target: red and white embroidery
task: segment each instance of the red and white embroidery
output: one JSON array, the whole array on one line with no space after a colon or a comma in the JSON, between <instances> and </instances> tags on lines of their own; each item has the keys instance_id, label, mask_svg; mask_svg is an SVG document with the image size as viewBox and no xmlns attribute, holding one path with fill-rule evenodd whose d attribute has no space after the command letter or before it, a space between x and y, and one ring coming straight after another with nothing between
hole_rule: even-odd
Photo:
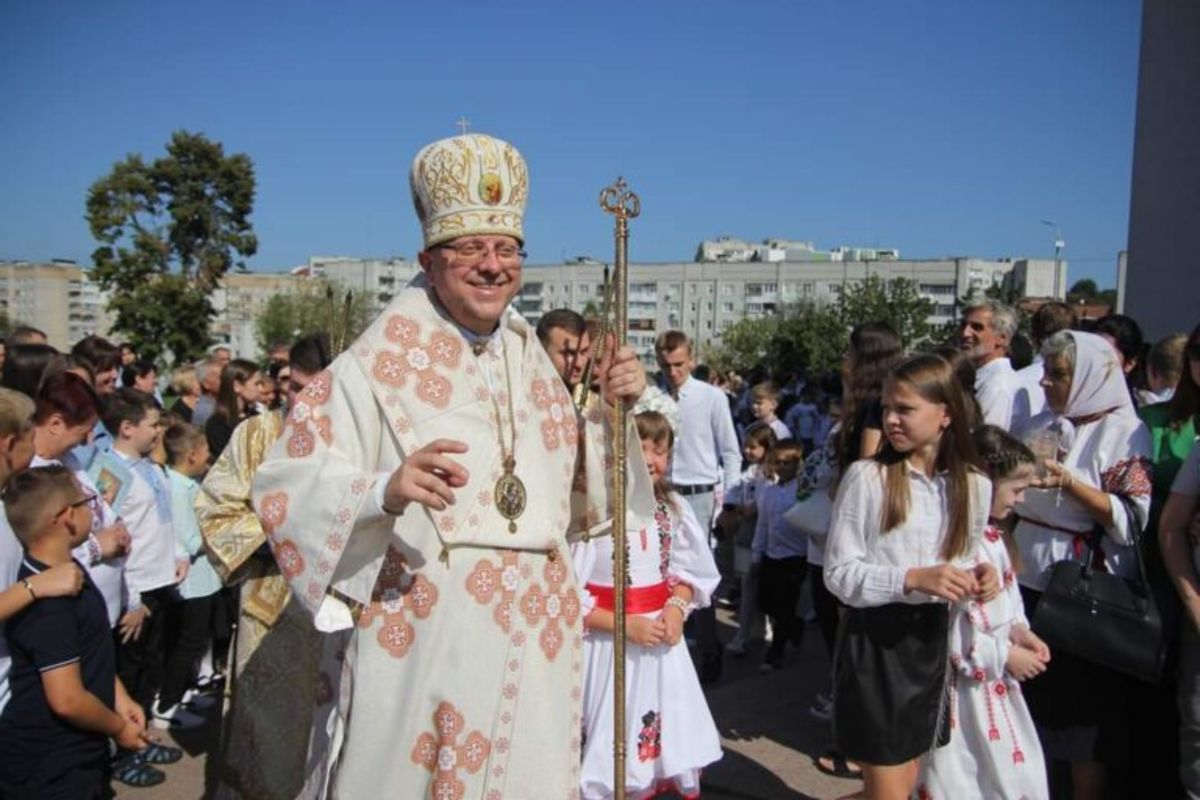
<instances>
[{"instance_id":1,"label":"red and white embroidery","mask_svg":"<svg viewBox=\"0 0 1200 800\"><path fill-rule=\"evenodd\" d=\"M465 792L465 783L458 778L458 770L463 769L472 774L477 773L485 763L491 750L490 741L477 730L471 731L460 744L459 738L465 727L464 717L452 703L443 701L438 706L433 716L434 734L426 732L420 735L411 753L411 760L434 774L429 796L435 800L461 800Z\"/></svg>"},{"instance_id":2,"label":"red and white embroidery","mask_svg":"<svg viewBox=\"0 0 1200 800\"><path fill-rule=\"evenodd\" d=\"M1147 458L1138 456L1119 461L1101 473L1101 488L1108 493L1129 497L1142 497L1151 495L1152 486L1151 463Z\"/></svg>"},{"instance_id":3,"label":"red and white embroidery","mask_svg":"<svg viewBox=\"0 0 1200 800\"><path fill-rule=\"evenodd\" d=\"M518 553L509 551L500 551L500 564L482 558L467 576L465 589L482 605L490 605L494 599L499 599L493 614L493 619L505 633L510 633L514 603L521 578Z\"/></svg>"},{"instance_id":4,"label":"red and white embroidery","mask_svg":"<svg viewBox=\"0 0 1200 800\"><path fill-rule=\"evenodd\" d=\"M578 439L578 431L575 409L570 397L560 382L555 381L552 385L539 377L532 382L529 397L534 406L546 415L540 426L543 443L547 450L553 451L563 445L574 446Z\"/></svg>"},{"instance_id":5,"label":"red and white embroidery","mask_svg":"<svg viewBox=\"0 0 1200 800\"><path fill-rule=\"evenodd\" d=\"M538 638L539 643L548 660L554 661L564 641L563 623L569 631L574 625L580 614L580 603L575 589L563 589L568 576L562 557L547 561L542 573L549 587L544 591L538 583L533 583L521 598L520 611L526 622L532 628L538 628L544 619L545 623Z\"/></svg>"},{"instance_id":6,"label":"red and white embroidery","mask_svg":"<svg viewBox=\"0 0 1200 800\"><path fill-rule=\"evenodd\" d=\"M289 539L285 539L275 547L275 559L283 575L290 580L298 576L305 570L305 560L294 543Z\"/></svg>"},{"instance_id":7,"label":"red and white embroidery","mask_svg":"<svg viewBox=\"0 0 1200 800\"><path fill-rule=\"evenodd\" d=\"M287 425L288 436L286 448L289 457L302 458L311 454L314 450L317 435L327 445L332 444L332 419L326 415L318 415L315 410L306 403L297 402L288 418Z\"/></svg>"},{"instance_id":8,"label":"red and white embroidery","mask_svg":"<svg viewBox=\"0 0 1200 800\"><path fill-rule=\"evenodd\" d=\"M377 635L377 642L395 658L403 658L411 647L415 638L415 630L408 618L409 612L418 619L425 619L430 615L438 597L438 589L422 574L408 572L405 557L393 548L389 548L372 595L372 601L364 610L358 621L360 627L369 628L376 618L382 618L383 623Z\"/></svg>"},{"instance_id":9,"label":"red and white embroidery","mask_svg":"<svg viewBox=\"0 0 1200 800\"><path fill-rule=\"evenodd\" d=\"M425 343L420 342L420 325L415 321L396 314L387 321L383 336L400 347L399 351L381 351L376 353L371 372L374 379L389 386L404 389L410 376L414 376L416 397L435 408L444 408L450 405L452 386L449 380L437 372L438 367L451 371L458 368L463 346L461 339L443 331L434 331Z\"/></svg>"},{"instance_id":10,"label":"red and white embroidery","mask_svg":"<svg viewBox=\"0 0 1200 800\"><path fill-rule=\"evenodd\" d=\"M315 376L298 396L298 402L303 402L310 406L317 406L322 405L330 399L332 391L332 373L327 369Z\"/></svg>"},{"instance_id":11,"label":"red and white embroidery","mask_svg":"<svg viewBox=\"0 0 1200 800\"><path fill-rule=\"evenodd\" d=\"M265 534L269 537L286 521L289 498L284 491L265 494L259 504L259 517Z\"/></svg>"}]
</instances>

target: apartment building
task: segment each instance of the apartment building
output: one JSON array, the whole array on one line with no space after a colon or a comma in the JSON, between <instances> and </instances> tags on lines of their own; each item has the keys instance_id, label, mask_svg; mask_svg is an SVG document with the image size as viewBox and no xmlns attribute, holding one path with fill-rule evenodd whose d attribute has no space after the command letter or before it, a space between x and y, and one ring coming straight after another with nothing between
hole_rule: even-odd
<instances>
[{"instance_id":1,"label":"apartment building","mask_svg":"<svg viewBox=\"0 0 1200 800\"><path fill-rule=\"evenodd\" d=\"M722 331L739 320L774 314L786 307L834 302L846 286L860 282L870 275L911 280L920 294L935 303L929 321L937 326L955 320L961 299L992 287L1015 288L1022 297L1061 297L1066 283L1066 262L1060 264L1057 284L1054 260L952 258L931 260L683 262L629 265L629 340L647 364L653 363L653 344L660 331L680 329L702 345L719 340ZM582 313L603 306L604 264L583 259L571 263L525 266L522 286L513 304L523 316L535 323L545 311L566 306Z\"/></svg>"},{"instance_id":2,"label":"apartment building","mask_svg":"<svg viewBox=\"0 0 1200 800\"><path fill-rule=\"evenodd\" d=\"M67 349L76 341L91 333L108 336L112 320L105 308L106 300L98 285L90 280L88 272L72 261L56 260L50 262L0 261L0 308L6 312L10 325L27 324L45 331L50 344L59 349Z\"/></svg>"}]
</instances>

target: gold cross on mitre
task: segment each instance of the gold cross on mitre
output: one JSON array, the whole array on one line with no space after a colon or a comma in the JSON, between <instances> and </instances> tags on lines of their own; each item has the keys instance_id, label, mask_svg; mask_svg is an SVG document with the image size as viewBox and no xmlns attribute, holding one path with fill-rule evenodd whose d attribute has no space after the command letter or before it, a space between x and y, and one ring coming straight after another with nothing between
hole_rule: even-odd
<instances>
[{"instance_id":1,"label":"gold cross on mitre","mask_svg":"<svg viewBox=\"0 0 1200 800\"><path fill-rule=\"evenodd\" d=\"M459 119L456 123L460 129L460 134L465 136L468 131L470 125L470 121L464 116Z\"/></svg>"}]
</instances>

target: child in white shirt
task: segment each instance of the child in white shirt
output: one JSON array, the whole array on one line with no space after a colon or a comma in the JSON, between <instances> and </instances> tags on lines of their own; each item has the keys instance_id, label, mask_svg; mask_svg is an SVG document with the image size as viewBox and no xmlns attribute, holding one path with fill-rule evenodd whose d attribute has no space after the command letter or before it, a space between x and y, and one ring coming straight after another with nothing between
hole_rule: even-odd
<instances>
[{"instance_id":1,"label":"child in white shirt","mask_svg":"<svg viewBox=\"0 0 1200 800\"><path fill-rule=\"evenodd\" d=\"M969 597L992 598L1000 591L995 567L975 567L974 556L990 510L990 482L972 466L975 450L964 424L966 401L950 364L938 356L925 353L895 366L885 383L883 397L885 443L876 457L849 464L839 485L825 558L825 582L832 593L849 606L841 623L834 670L834 733L837 750L862 766L866 797L907 797L916 786L918 757L948 740L944 702L948 673L949 603Z\"/></svg>"}]
</instances>

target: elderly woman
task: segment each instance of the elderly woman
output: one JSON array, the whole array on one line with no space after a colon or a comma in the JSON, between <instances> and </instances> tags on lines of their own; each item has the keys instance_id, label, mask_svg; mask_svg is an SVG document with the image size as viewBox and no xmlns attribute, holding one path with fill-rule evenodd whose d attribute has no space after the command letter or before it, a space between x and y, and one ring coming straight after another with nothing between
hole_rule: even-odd
<instances>
[{"instance_id":1,"label":"elderly woman","mask_svg":"<svg viewBox=\"0 0 1200 800\"><path fill-rule=\"evenodd\" d=\"M1063 330L1043 342L1045 411L1031 419L1021 436L1044 461L1045 475L1016 508L1019 520L1016 533L1021 559L1019 579L1029 616L1033 617L1055 561L1086 557L1092 541L1102 568L1123 576L1136 577L1139 573L1133 550L1134 536L1145 528L1150 504L1150 436L1133 407L1118 356L1106 339L1087 333ZM1102 797L1106 766L1119 762L1126 751L1123 678L1101 665L1087 662L1056 651L1046 673L1027 684L1026 695L1048 760L1070 761L1075 798Z\"/></svg>"}]
</instances>

